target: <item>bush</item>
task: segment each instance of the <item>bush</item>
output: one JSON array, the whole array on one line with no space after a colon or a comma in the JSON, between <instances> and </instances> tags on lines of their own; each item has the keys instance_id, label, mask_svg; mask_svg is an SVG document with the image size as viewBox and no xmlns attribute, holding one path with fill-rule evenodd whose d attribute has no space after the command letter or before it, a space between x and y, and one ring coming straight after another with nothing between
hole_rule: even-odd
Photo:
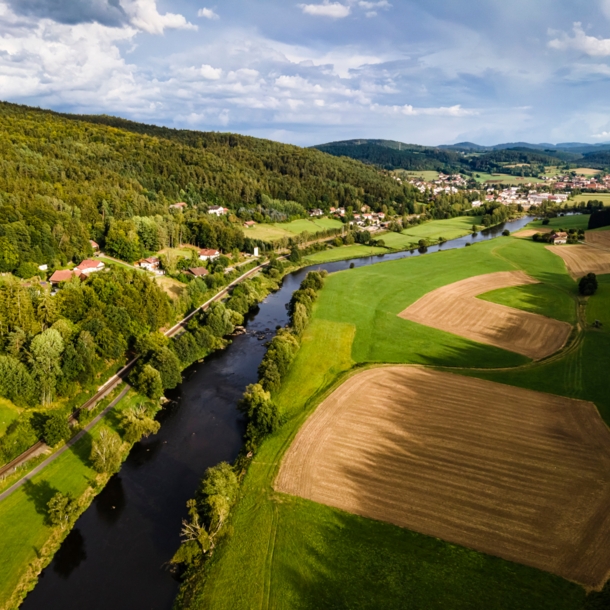
<instances>
[{"instance_id":1,"label":"bush","mask_svg":"<svg viewBox=\"0 0 610 610\"><path fill-rule=\"evenodd\" d=\"M66 418L62 413L56 412L48 416L44 425L43 434L43 439L46 444L52 447L56 445L61 441L70 438L70 427Z\"/></svg>"},{"instance_id":2,"label":"bush","mask_svg":"<svg viewBox=\"0 0 610 610\"><path fill-rule=\"evenodd\" d=\"M508 236L510 235L510 231L507 229L506 229L502 231L502 235L504 236Z\"/></svg>"},{"instance_id":3,"label":"bush","mask_svg":"<svg viewBox=\"0 0 610 610\"><path fill-rule=\"evenodd\" d=\"M542 221L542 225L548 225L550 222L551 221L547 218L544 218Z\"/></svg>"},{"instance_id":4,"label":"bush","mask_svg":"<svg viewBox=\"0 0 610 610\"><path fill-rule=\"evenodd\" d=\"M596 292L598 285L595 273L590 273L580 279L579 284L579 291L581 295L586 296L592 296Z\"/></svg>"}]
</instances>

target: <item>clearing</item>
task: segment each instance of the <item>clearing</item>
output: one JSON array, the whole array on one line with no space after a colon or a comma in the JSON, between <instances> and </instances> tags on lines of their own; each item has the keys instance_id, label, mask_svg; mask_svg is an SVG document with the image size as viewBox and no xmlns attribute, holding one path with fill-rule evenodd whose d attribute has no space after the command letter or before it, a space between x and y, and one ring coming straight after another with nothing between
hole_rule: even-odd
<instances>
[{"instance_id":1,"label":"clearing","mask_svg":"<svg viewBox=\"0 0 610 610\"><path fill-rule=\"evenodd\" d=\"M166 276L159 276L155 276L155 280L160 287L165 291L172 300L178 300L186 288L186 285L170 277Z\"/></svg>"},{"instance_id":2,"label":"clearing","mask_svg":"<svg viewBox=\"0 0 610 610\"><path fill-rule=\"evenodd\" d=\"M610 230L597 230L593 231L589 231L585 233L585 242L594 246L605 249L610 249Z\"/></svg>"},{"instance_id":3,"label":"clearing","mask_svg":"<svg viewBox=\"0 0 610 610\"><path fill-rule=\"evenodd\" d=\"M377 519L550 572L593 588L601 588L610 571L610 433L591 403L415 367L394 366L371 369L353 376L325 399L300 430L282 462L275 489L370 518Z\"/></svg>"},{"instance_id":4,"label":"clearing","mask_svg":"<svg viewBox=\"0 0 610 610\"><path fill-rule=\"evenodd\" d=\"M564 246L547 246L545 248L563 259L570 274L574 279L578 279L589 273L602 274L606 274L610 273L610 252L596 247L592 247L585 245L568 245Z\"/></svg>"},{"instance_id":5,"label":"clearing","mask_svg":"<svg viewBox=\"0 0 610 610\"><path fill-rule=\"evenodd\" d=\"M478 342L492 345L527 356L535 360L541 359L559 350L565 343L571 332L571 325L547 317L478 299L478 295L502 288L539 283L521 271L506 271L477 276L446 285L427 294L398 314L401 318L459 335Z\"/></svg>"}]
</instances>

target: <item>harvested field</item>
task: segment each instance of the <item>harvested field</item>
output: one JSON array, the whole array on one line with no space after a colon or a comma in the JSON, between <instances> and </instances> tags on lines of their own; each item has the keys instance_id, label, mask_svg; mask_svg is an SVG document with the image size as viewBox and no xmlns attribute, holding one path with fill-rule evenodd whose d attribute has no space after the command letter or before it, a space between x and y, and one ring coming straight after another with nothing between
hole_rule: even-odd
<instances>
[{"instance_id":1,"label":"harvested field","mask_svg":"<svg viewBox=\"0 0 610 610\"><path fill-rule=\"evenodd\" d=\"M476 296L496 289L538 282L521 271L491 273L473 277L437 289L425 295L399 314L399 317L471 339L478 342L492 345L527 356L535 360L543 358L561 349L570 335L571 325L544 316L477 299Z\"/></svg>"},{"instance_id":2,"label":"harvested field","mask_svg":"<svg viewBox=\"0 0 610 610\"><path fill-rule=\"evenodd\" d=\"M588 273L602 274L606 274L610 273L610 253L596 247L590 247L586 245L572 245L568 246L548 246L546 248L563 259L570 275L575 279L580 278Z\"/></svg>"},{"instance_id":3,"label":"harvested field","mask_svg":"<svg viewBox=\"0 0 610 610\"><path fill-rule=\"evenodd\" d=\"M322 403L299 431L284 459L274 486L279 491L386 522L547 571L596 589L602 586L610 572L610 432L601 419L594 404L477 379L415 367L393 366L373 369L354 375Z\"/></svg>"},{"instance_id":4,"label":"harvested field","mask_svg":"<svg viewBox=\"0 0 610 610\"><path fill-rule=\"evenodd\" d=\"M523 229L512 234L514 237L527 238L532 236L538 233L548 233L552 230L545 227L544 228L534 229Z\"/></svg>"},{"instance_id":5,"label":"harvested field","mask_svg":"<svg viewBox=\"0 0 610 610\"><path fill-rule=\"evenodd\" d=\"M589 231L585 233L585 242L594 246L601 248L610 250L610 230L606 230L602 231Z\"/></svg>"}]
</instances>

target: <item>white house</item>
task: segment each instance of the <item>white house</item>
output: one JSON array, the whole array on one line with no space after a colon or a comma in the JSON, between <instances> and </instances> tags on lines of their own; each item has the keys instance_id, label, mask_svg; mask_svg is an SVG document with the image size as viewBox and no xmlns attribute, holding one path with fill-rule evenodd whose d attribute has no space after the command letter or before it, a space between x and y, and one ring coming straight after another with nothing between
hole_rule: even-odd
<instances>
[{"instance_id":1,"label":"white house","mask_svg":"<svg viewBox=\"0 0 610 610\"><path fill-rule=\"evenodd\" d=\"M96 260L86 259L79 264L75 269L81 273L81 274L88 275L95 272L101 271L105 266L102 261Z\"/></svg>"},{"instance_id":2,"label":"white house","mask_svg":"<svg viewBox=\"0 0 610 610\"><path fill-rule=\"evenodd\" d=\"M324 212L320 209L314 209L310 211L310 217L318 217L323 216Z\"/></svg>"},{"instance_id":3,"label":"white house","mask_svg":"<svg viewBox=\"0 0 610 610\"><path fill-rule=\"evenodd\" d=\"M551 236L554 245L560 245L567 244L568 233L564 232L554 232Z\"/></svg>"},{"instance_id":4,"label":"white house","mask_svg":"<svg viewBox=\"0 0 610 610\"><path fill-rule=\"evenodd\" d=\"M212 206L208 209L208 213L213 215L220 216L225 214L229 211L228 209L221 206Z\"/></svg>"},{"instance_id":5,"label":"white house","mask_svg":"<svg viewBox=\"0 0 610 610\"><path fill-rule=\"evenodd\" d=\"M159 267L160 261L158 257L150 257L145 259L142 259L137 263L140 267L152 272L159 273Z\"/></svg>"},{"instance_id":6,"label":"white house","mask_svg":"<svg viewBox=\"0 0 610 610\"><path fill-rule=\"evenodd\" d=\"M213 249L199 249L199 260L203 260L205 261L210 260L214 260L220 256L220 251Z\"/></svg>"}]
</instances>

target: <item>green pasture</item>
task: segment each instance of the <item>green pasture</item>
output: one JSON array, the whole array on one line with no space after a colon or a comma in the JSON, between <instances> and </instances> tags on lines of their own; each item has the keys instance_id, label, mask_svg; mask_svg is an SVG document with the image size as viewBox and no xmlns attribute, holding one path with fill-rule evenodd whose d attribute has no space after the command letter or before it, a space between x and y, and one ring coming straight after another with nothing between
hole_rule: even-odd
<instances>
[{"instance_id":1,"label":"green pasture","mask_svg":"<svg viewBox=\"0 0 610 610\"><path fill-rule=\"evenodd\" d=\"M129 394L87 434L70 449L66 451L40 473L0 503L0 574L0 607L4 607L26 570L28 565L39 557L41 550L53 531L46 521L46 504L57 491L69 492L79 497L94 480L97 473L91 468L89 460L92 441L104 425L119 431L118 412L145 399Z\"/></svg>"},{"instance_id":2,"label":"green pasture","mask_svg":"<svg viewBox=\"0 0 610 610\"><path fill-rule=\"evenodd\" d=\"M557 230L562 229L567 230L572 229L587 229L590 215L586 214L575 214L577 215L565 216L561 216L554 218L550 218L548 224L543 225L541 219L535 220L528 224L524 229L530 229L543 228L545 227Z\"/></svg>"},{"instance_id":3,"label":"green pasture","mask_svg":"<svg viewBox=\"0 0 610 610\"><path fill-rule=\"evenodd\" d=\"M592 324L598 319L603 325L601 331L606 333L610 333L610 275L597 276L598 284L598 289L596 293L587 299L587 323Z\"/></svg>"},{"instance_id":4,"label":"green pasture","mask_svg":"<svg viewBox=\"0 0 610 610\"><path fill-rule=\"evenodd\" d=\"M242 227L244 235L253 239L258 239L266 241L275 241L284 238L289 238L301 233L306 232L311 234L330 229L337 229L342 227L343 223L339 220L327 218L316 218L314 219L301 219L286 223L263 224L259 223L252 227Z\"/></svg>"},{"instance_id":5,"label":"green pasture","mask_svg":"<svg viewBox=\"0 0 610 610\"><path fill-rule=\"evenodd\" d=\"M0 397L0 436L2 436L11 422L18 418L19 414L19 410L13 403L6 399Z\"/></svg>"},{"instance_id":6,"label":"green pasture","mask_svg":"<svg viewBox=\"0 0 610 610\"><path fill-rule=\"evenodd\" d=\"M472 276L502 270L521 269L543 282L539 285L494 291L483 298L574 323L577 291L561 260L537 243L506 237L464 248L330 274L314 308L313 318L304 333L300 350L275 399L287 423L264 443L249 468L225 539L205 568L205 576L196 574L182 590L176 607L220 610L352 608L364 609L551 610L582 610L586 594L581 587L552 575L396 527L274 491L272 486L283 455L303 422L325 396L361 364L390 362L469 367L460 372L541 390L591 399L610 417L610 398L603 370L610 345L610 322L604 332L590 330L567 354L536 364L518 355L479 344L398 318L396 314L432 289ZM604 281L597 295L589 299L589 308L600 294L598 309L609 311L610 282ZM241 575L239 586L234 585L237 573ZM501 372L493 367L515 367ZM486 367L475 372L470 367Z\"/></svg>"},{"instance_id":7,"label":"green pasture","mask_svg":"<svg viewBox=\"0 0 610 610\"><path fill-rule=\"evenodd\" d=\"M489 183L508 184L516 186L521 184L536 183L541 183L545 181L535 177L524 177L507 174L497 173L473 172L473 176L477 182L482 183L491 182Z\"/></svg>"},{"instance_id":8,"label":"green pasture","mask_svg":"<svg viewBox=\"0 0 610 610\"><path fill-rule=\"evenodd\" d=\"M602 201L605 206L610 206L610 193L584 193L577 195L573 196L568 202L569 204L585 202L585 205L588 201L593 200Z\"/></svg>"},{"instance_id":9,"label":"green pasture","mask_svg":"<svg viewBox=\"0 0 610 610\"><path fill-rule=\"evenodd\" d=\"M385 248L353 244L355 245L346 246L320 251L304 257L304 261L310 264L331 262L348 259L387 254L388 250Z\"/></svg>"},{"instance_id":10,"label":"green pasture","mask_svg":"<svg viewBox=\"0 0 610 610\"><path fill-rule=\"evenodd\" d=\"M394 173L403 180L416 179L422 180L428 182L432 182L438 179L439 172L430 170L416 171L396 170Z\"/></svg>"}]
</instances>

